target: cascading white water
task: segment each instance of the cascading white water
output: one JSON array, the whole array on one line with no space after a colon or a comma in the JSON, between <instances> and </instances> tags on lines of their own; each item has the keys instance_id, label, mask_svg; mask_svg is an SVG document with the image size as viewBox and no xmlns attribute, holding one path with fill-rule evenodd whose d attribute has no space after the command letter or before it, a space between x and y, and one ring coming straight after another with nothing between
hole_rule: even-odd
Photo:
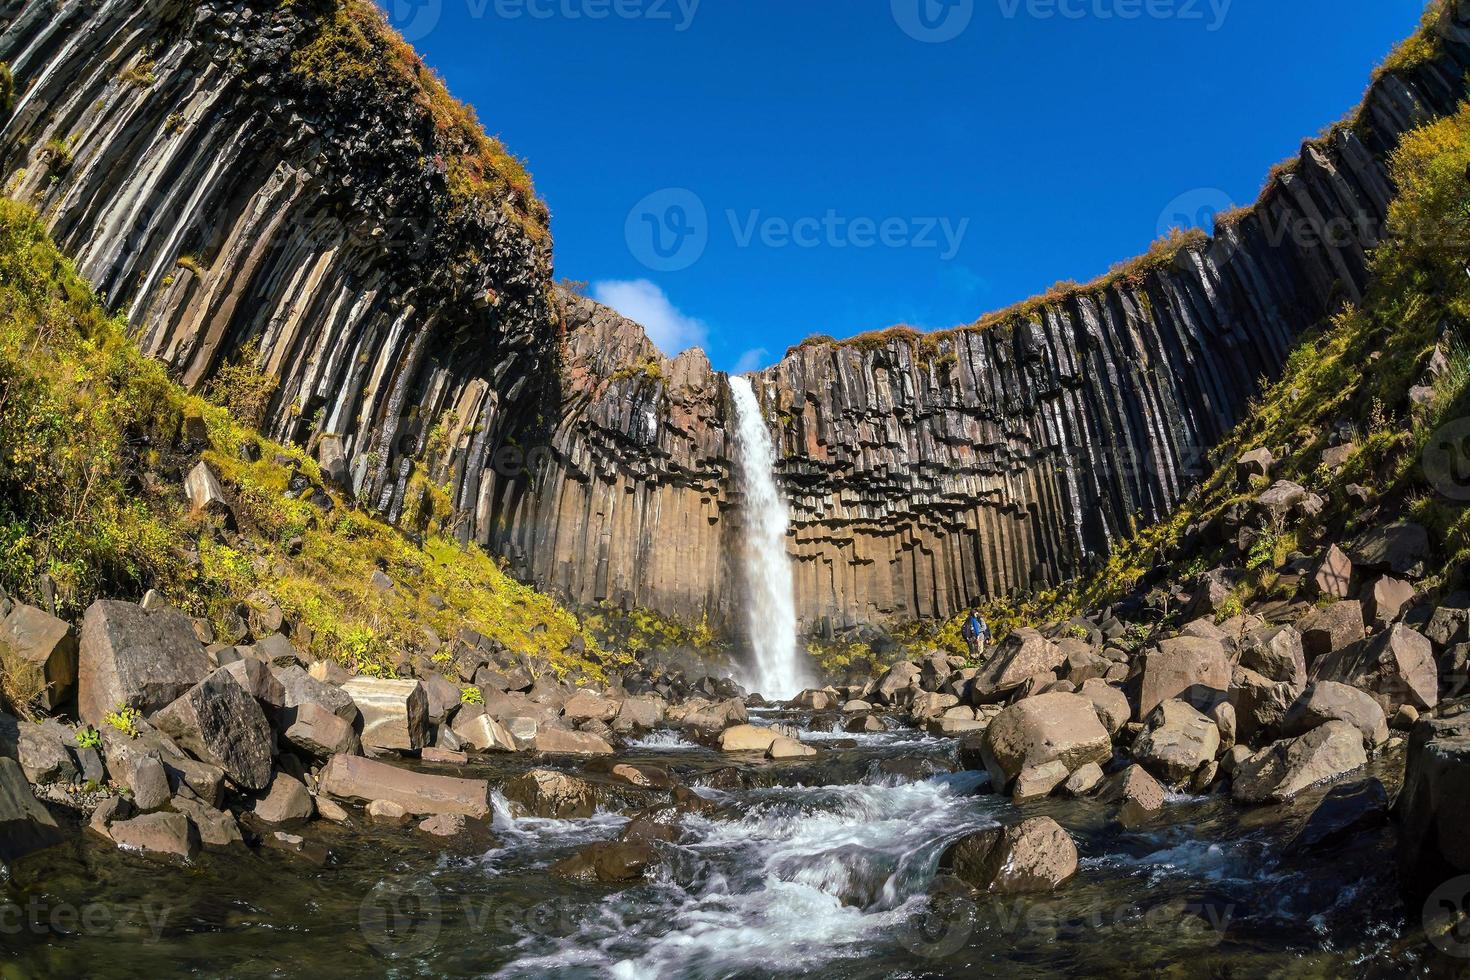
<instances>
[{"instance_id":1,"label":"cascading white water","mask_svg":"<svg viewBox=\"0 0 1470 980\"><path fill-rule=\"evenodd\" d=\"M792 698L806 686L806 674L798 647L792 571L786 545L790 513L775 484L773 469L775 455L771 439L750 380L731 376L730 381L737 417L738 456L745 490L744 504L746 535L744 543L744 568L749 589L747 615L756 661L745 685L770 698Z\"/></svg>"}]
</instances>

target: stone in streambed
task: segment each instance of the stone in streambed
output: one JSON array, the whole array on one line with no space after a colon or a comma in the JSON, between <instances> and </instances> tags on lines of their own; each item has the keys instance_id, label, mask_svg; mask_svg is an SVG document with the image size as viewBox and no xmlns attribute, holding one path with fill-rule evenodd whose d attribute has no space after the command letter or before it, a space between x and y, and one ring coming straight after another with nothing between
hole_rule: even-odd
<instances>
[{"instance_id":1,"label":"stone in streambed","mask_svg":"<svg viewBox=\"0 0 1470 980\"><path fill-rule=\"evenodd\" d=\"M10 863L31 852L52 846L62 839L61 832L49 811L36 798L19 764L13 759L0 756L0 862Z\"/></svg>"},{"instance_id":2,"label":"stone in streambed","mask_svg":"<svg viewBox=\"0 0 1470 980\"><path fill-rule=\"evenodd\" d=\"M1075 875L1078 868L1078 856L1075 844L1065 830L1050 817L1035 817L1005 828L995 828L969 834L950 846L940 860L940 870L955 876L976 890L1001 895L1052 891Z\"/></svg>"},{"instance_id":3,"label":"stone in streambed","mask_svg":"<svg viewBox=\"0 0 1470 980\"><path fill-rule=\"evenodd\" d=\"M1049 796L1054 790L1068 779L1069 773L1067 767L1059 760L1052 761L1025 769L1017 776L1012 789L1013 802L1020 803Z\"/></svg>"},{"instance_id":4,"label":"stone in streambed","mask_svg":"<svg viewBox=\"0 0 1470 980\"><path fill-rule=\"evenodd\" d=\"M576 854L553 865L550 871L553 875L575 881L595 881L607 884L625 884L642 880L653 865L657 863L657 852L647 843L632 841L613 841L592 844Z\"/></svg>"},{"instance_id":5,"label":"stone in streambed","mask_svg":"<svg viewBox=\"0 0 1470 980\"><path fill-rule=\"evenodd\" d=\"M1348 722L1332 720L1301 737L1278 742L1253 755L1238 766L1232 776L1232 796L1238 803L1286 802L1312 786L1332 780L1366 765L1367 761L1361 732Z\"/></svg>"},{"instance_id":6,"label":"stone in streambed","mask_svg":"<svg viewBox=\"0 0 1470 980\"><path fill-rule=\"evenodd\" d=\"M429 816L441 813L460 814L475 820L487 820L491 812L489 783L485 781L415 772L358 756L336 755L329 761L320 778L320 792L339 799L366 803L378 800L396 802L413 815Z\"/></svg>"},{"instance_id":7,"label":"stone in streambed","mask_svg":"<svg viewBox=\"0 0 1470 980\"><path fill-rule=\"evenodd\" d=\"M604 737L588 732L573 731L552 727L539 727L531 742L532 748L539 753L554 755L568 755L601 756L614 754L615 749ZM517 737L512 733L513 742Z\"/></svg>"},{"instance_id":8,"label":"stone in streambed","mask_svg":"<svg viewBox=\"0 0 1470 980\"><path fill-rule=\"evenodd\" d=\"M1378 779L1369 779L1359 783L1335 787L1326 795L1287 849L1291 853L1307 853L1332 849L1359 833L1378 827L1387 822L1389 811L1388 792Z\"/></svg>"},{"instance_id":9,"label":"stone in streambed","mask_svg":"<svg viewBox=\"0 0 1470 980\"><path fill-rule=\"evenodd\" d=\"M772 744L778 736L777 732L769 728L755 725L746 724L730 727L720 734L719 745L722 752L755 752L764 753L769 750Z\"/></svg>"},{"instance_id":10,"label":"stone in streambed","mask_svg":"<svg viewBox=\"0 0 1470 980\"><path fill-rule=\"evenodd\" d=\"M987 729L982 742L982 758L996 792L1004 792L1023 770L1058 759L1070 772L1089 762L1105 763L1112 755L1111 739L1099 720L1091 701L1078 695L1057 692L1026 699L1002 710Z\"/></svg>"},{"instance_id":11,"label":"stone in streambed","mask_svg":"<svg viewBox=\"0 0 1470 980\"><path fill-rule=\"evenodd\" d=\"M108 828L109 837L121 848L152 855L191 859L199 853L201 842L197 827L185 814L173 812L157 812L112 823Z\"/></svg>"},{"instance_id":12,"label":"stone in streambed","mask_svg":"<svg viewBox=\"0 0 1470 980\"><path fill-rule=\"evenodd\" d=\"M1183 701L1171 700L1162 703L1149 718L1144 731L1135 742L1133 752L1135 759L1155 775L1176 786L1185 786L1202 767L1214 760L1220 745L1219 729L1215 722Z\"/></svg>"},{"instance_id":13,"label":"stone in streambed","mask_svg":"<svg viewBox=\"0 0 1470 980\"><path fill-rule=\"evenodd\" d=\"M316 758L328 758L337 754L356 754L360 746L358 737L351 723L316 702L307 701L285 711L284 716L285 727L284 737L290 744Z\"/></svg>"},{"instance_id":14,"label":"stone in streambed","mask_svg":"<svg viewBox=\"0 0 1470 980\"><path fill-rule=\"evenodd\" d=\"M255 803L254 812L259 819L271 824L286 824L308 821L314 814L314 806L309 792L302 782L285 773L278 772L273 775L266 795Z\"/></svg>"},{"instance_id":15,"label":"stone in streambed","mask_svg":"<svg viewBox=\"0 0 1470 980\"><path fill-rule=\"evenodd\" d=\"M500 788L502 794L510 804L515 815L555 819L584 819L592 816L596 808L596 792L591 784L574 776L546 769L534 769L504 782Z\"/></svg>"}]
</instances>

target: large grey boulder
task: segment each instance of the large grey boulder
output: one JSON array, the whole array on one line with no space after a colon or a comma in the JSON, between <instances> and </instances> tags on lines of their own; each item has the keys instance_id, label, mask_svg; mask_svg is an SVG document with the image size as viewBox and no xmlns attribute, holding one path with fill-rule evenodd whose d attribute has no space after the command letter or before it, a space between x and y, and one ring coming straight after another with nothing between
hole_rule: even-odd
<instances>
[{"instance_id":1,"label":"large grey boulder","mask_svg":"<svg viewBox=\"0 0 1470 980\"><path fill-rule=\"evenodd\" d=\"M309 702L353 724L360 716L353 698L338 687L319 681L296 663L284 666L274 666L271 671L284 692L284 708L289 711Z\"/></svg>"},{"instance_id":2,"label":"large grey boulder","mask_svg":"<svg viewBox=\"0 0 1470 980\"><path fill-rule=\"evenodd\" d=\"M308 701L286 711L283 720L285 726L284 735L287 742L309 755L325 759L337 754L358 754L360 741L351 723L316 703Z\"/></svg>"},{"instance_id":3,"label":"large grey boulder","mask_svg":"<svg viewBox=\"0 0 1470 980\"><path fill-rule=\"evenodd\" d=\"M1283 737L1301 736L1333 719L1347 722L1359 730L1368 746L1377 747L1388 739L1389 731L1385 713L1373 696L1350 685L1332 681L1319 681L1311 684L1303 694L1290 707L1280 723L1279 732Z\"/></svg>"},{"instance_id":4,"label":"large grey boulder","mask_svg":"<svg viewBox=\"0 0 1470 980\"><path fill-rule=\"evenodd\" d=\"M1070 773L1090 762L1103 763L1112 758L1111 738L1099 719L1091 701L1075 694L1055 692L1026 699L1004 709L994 719L986 730L982 746L982 758L995 790L1003 793L1023 770L1059 759Z\"/></svg>"},{"instance_id":5,"label":"large grey boulder","mask_svg":"<svg viewBox=\"0 0 1470 980\"><path fill-rule=\"evenodd\" d=\"M553 819L578 819L592 817L596 808L596 792L592 785L574 776L548 769L533 769L505 782L500 789L516 816L529 816Z\"/></svg>"},{"instance_id":6,"label":"large grey boulder","mask_svg":"<svg viewBox=\"0 0 1470 980\"><path fill-rule=\"evenodd\" d=\"M1315 662L1312 669L1312 679L1337 681L1355 686L1372 694L1387 714L1391 714L1405 703L1419 710L1428 710L1438 704L1438 670L1430 640L1403 624L1395 624L1382 634L1346 647Z\"/></svg>"},{"instance_id":7,"label":"large grey boulder","mask_svg":"<svg viewBox=\"0 0 1470 980\"><path fill-rule=\"evenodd\" d=\"M269 723L257 702L243 690L229 671L221 669L212 673L150 719L153 725L172 738L178 746L199 760L219 767L240 787L253 791L263 790L269 782L274 744L274 737Z\"/></svg>"},{"instance_id":8,"label":"large grey boulder","mask_svg":"<svg viewBox=\"0 0 1470 980\"><path fill-rule=\"evenodd\" d=\"M1220 748L1220 732L1215 722L1183 701L1171 700L1162 703L1150 717L1133 748L1133 756L1150 772L1174 786L1184 787L1205 766L1213 762Z\"/></svg>"},{"instance_id":9,"label":"large grey boulder","mask_svg":"<svg viewBox=\"0 0 1470 980\"><path fill-rule=\"evenodd\" d=\"M1132 715L1132 707L1123 691L1100 678L1092 678L1082 683L1081 688L1077 693L1091 701L1097 714L1110 736L1116 736L1128 723Z\"/></svg>"},{"instance_id":10,"label":"large grey boulder","mask_svg":"<svg viewBox=\"0 0 1470 980\"><path fill-rule=\"evenodd\" d=\"M271 779L265 796L255 802L252 812L262 821L273 824L286 824L303 822L311 819L315 810L309 791L301 781L285 773L276 772Z\"/></svg>"},{"instance_id":11,"label":"large grey boulder","mask_svg":"<svg viewBox=\"0 0 1470 980\"><path fill-rule=\"evenodd\" d=\"M429 816L442 813L459 814L473 820L486 820L491 812L489 785L488 781L419 773L362 757L337 754L330 760L320 776L319 791L331 797L367 804L376 801L391 801L403 807L406 812L420 816Z\"/></svg>"},{"instance_id":12,"label":"large grey boulder","mask_svg":"<svg viewBox=\"0 0 1470 980\"><path fill-rule=\"evenodd\" d=\"M940 858L940 870L953 875L978 891L999 895L1021 894L1052 891L1074 876L1078 869L1078 851L1069 834L1050 817L1034 817L1004 828L993 828L968 834L951 845Z\"/></svg>"},{"instance_id":13,"label":"large grey boulder","mask_svg":"<svg viewBox=\"0 0 1470 980\"><path fill-rule=\"evenodd\" d=\"M51 814L35 797L18 762L11 758L0 757L0 862L10 863L32 852L49 847L61 841L62 834Z\"/></svg>"},{"instance_id":14,"label":"large grey boulder","mask_svg":"<svg viewBox=\"0 0 1470 980\"><path fill-rule=\"evenodd\" d=\"M362 719L360 737L363 745L372 748L401 751L417 751L427 744L426 736L428 715L427 696L420 681L412 679L383 679L359 676L342 686L342 691L352 699Z\"/></svg>"},{"instance_id":15,"label":"large grey boulder","mask_svg":"<svg viewBox=\"0 0 1470 980\"><path fill-rule=\"evenodd\" d=\"M1217 641L1198 637L1181 636L1164 641L1143 656L1136 720L1143 721L1164 701L1173 699L1184 700L1200 710L1208 710L1225 698L1230 686L1231 668L1223 645Z\"/></svg>"},{"instance_id":16,"label":"large grey boulder","mask_svg":"<svg viewBox=\"0 0 1470 980\"><path fill-rule=\"evenodd\" d=\"M1353 599L1335 603L1310 613L1297 624L1302 640L1305 655L1309 666L1314 666L1316 660L1364 639L1365 621L1361 603Z\"/></svg>"},{"instance_id":17,"label":"large grey boulder","mask_svg":"<svg viewBox=\"0 0 1470 980\"><path fill-rule=\"evenodd\" d=\"M575 731L553 727L540 727L531 742L533 750L541 753L559 755L611 755L615 751L612 745L604 738L594 733Z\"/></svg>"},{"instance_id":18,"label":"large grey boulder","mask_svg":"<svg viewBox=\"0 0 1470 980\"><path fill-rule=\"evenodd\" d=\"M39 704L48 711L55 711L75 693L78 670L78 638L70 625L38 608L23 604L16 604L0 623L0 660L10 656L39 670L46 685Z\"/></svg>"},{"instance_id":19,"label":"large grey boulder","mask_svg":"<svg viewBox=\"0 0 1470 980\"><path fill-rule=\"evenodd\" d=\"M1404 609L1414 597L1415 591L1414 586L1404 581L1388 576L1378 578L1366 591L1363 602L1364 612L1369 624L1375 632L1381 632L1397 621Z\"/></svg>"},{"instance_id":20,"label":"large grey boulder","mask_svg":"<svg viewBox=\"0 0 1470 980\"><path fill-rule=\"evenodd\" d=\"M29 781L35 785L75 781L79 774L75 760L67 746L74 743L71 731L52 719L40 724L25 722L14 723L15 755ZM8 743L12 737L7 731L12 723L9 719L0 719L0 743ZM0 744L0 755L6 752L4 744Z\"/></svg>"},{"instance_id":21,"label":"large grey boulder","mask_svg":"<svg viewBox=\"0 0 1470 980\"><path fill-rule=\"evenodd\" d=\"M1240 648L1239 664L1274 681L1291 683L1298 694L1305 687L1307 679L1307 667L1301 635L1296 629L1290 626L1280 626L1255 631L1247 635Z\"/></svg>"},{"instance_id":22,"label":"large grey boulder","mask_svg":"<svg viewBox=\"0 0 1470 980\"><path fill-rule=\"evenodd\" d=\"M1352 542L1345 550L1357 568L1364 571L1393 575L1409 579L1421 578L1425 572L1425 564L1432 552L1426 528L1411 522L1397 522L1392 524L1371 528Z\"/></svg>"},{"instance_id":23,"label":"large grey boulder","mask_svg":"<svg viewBox=\"0 0 1470 980\"><path fill-rule=\"evenodd\" d=\"M208 655L196 636L190 619L167 607L149 613L136 604L101 599L90 606L84 617L79 643L78 708L83 721L95 727L103 726L106 715L125 705L148 715L170 704L209 675Z\"/></svg>"},{"instance_id":24,"label":"large grey boulder","mask_svg":"<svg viewBox=\"0 0 1470 980\"><path fill-rule=\"evenodd\" d=\"M881 703L892 705L906 700L920 685L923 669L916 663L905 661L896 664L883 674L878 683L873 695Z\"/></svg>"},{"instance_id":25,"label":"large grey boulder","mask_svg":"<svg viewBox=\"0 0 1470 980\"><path fill-rule=\"evenodd\" d=\"M1446 707L1445 717L1419 719L1409 737L1404 784L1394 808L1402 829L1400 837L1405 871L1412 882L1436 886L1450 877L1470 873L1470 835L1465 830L1470 821L1470 704L1461 702Z\"/></svg>"},{"instance_id":26,"label":"large grey boulder","mask_svg":"<svg viewBox=\"0 0 1470 980\"><path fill-rule=\"evenodd\" d=\"M994 650L989 659L970 685L971 703L982 704L1000 701L1037 675L1055 672L1067 663L1067 656L1063 649L1032 629L1019 629L1012 633Z\"/></svg>"},{"instance_id":27,"label":"large grey boulder","mask_svg":"<svg viewBox=\"0 0 1470 980\"><path fill-rule=\"evenodd\" d=\"M1308 788L1330 781L1366 765L1367 759L1360 731L1348 722L1332 720L1300 737L1278 742L1249 757L1235 769L1232 779L1232 796L1238 803L1287 802Z\"/></svg>"},{"instance_id":28,"label":"large grey boulder","mask_svg":"<svg viewBox=\"0 0 1470 980\"><path fill-rule=\"evenodd\" d=\"M1229 700L1234 716L1236 739L1242 743L1254 743L1259 736L1272 730L1280 723L1303 689L1290 682L1273 680L1245 667L1236 667L1232 672Z\"/></svg>"}]
</instances>

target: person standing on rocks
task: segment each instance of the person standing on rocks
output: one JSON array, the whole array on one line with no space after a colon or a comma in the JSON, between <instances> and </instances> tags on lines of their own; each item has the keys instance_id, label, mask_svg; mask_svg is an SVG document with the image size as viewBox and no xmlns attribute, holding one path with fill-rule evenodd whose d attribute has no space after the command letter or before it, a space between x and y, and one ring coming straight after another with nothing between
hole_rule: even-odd
<instances>
[{"instance_id":1,"label":"person standing on rocks","mask_svg":"<svg viewBox=\"0 0 1470 980\"><path fill-rule=\"evenodd\" d=\"M988 626L980 616L978 609L972 608L961 632L969 648L971 659L977 663L983 659L985 647L990 639L991 634Z\"/></svg>"}]
</instances>

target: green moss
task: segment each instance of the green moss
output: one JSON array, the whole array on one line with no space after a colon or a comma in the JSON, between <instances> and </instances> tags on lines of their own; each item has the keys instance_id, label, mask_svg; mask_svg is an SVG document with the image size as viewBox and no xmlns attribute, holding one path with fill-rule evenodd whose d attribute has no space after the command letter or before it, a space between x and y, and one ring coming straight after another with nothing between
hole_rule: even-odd
<instances>
[{"instance_id":1,"label":"green moss","mask_svg":"<svg viewBox=\"0 0 1470 980\"><path fill-rule=\"evenodd\" d=\"M15 99L15 90L13 73L8 63L0 62L0 119L8 118L14 107Z\"/></svg>"},{"instance_id":2,"label":"green moss","mask_svg":"<svg viewBox=\"0 0 1470 980\"><path fill-rule=\"evenodd\" d=\"M561 672L596 677L627 656L606 654L573 614L509 576L484 552L441 537L432 519L422 545L338 499L330 512L284 494L294 472L320 483L319 467L299 448L269 442L225 408L181 389L131 343L120 320L108 317L26 207L0 201L0 456L0 585L21 599L38 601L43 575L54 581L60 613L75 619L96 597L135 596L156 587L173 605L209 620L227 640L237 605L256 589L271 595L295 625L292 638L301 648L368 673L388 674L423 641L426 627L448 639L467 626ZM234 497L238 534L186 513L179 482L195 458L175 448L184 418L203 418L210 446L202 454ZM448 502L426 483L424 512L441 518ZM381 566L396 584L385 594L371 588L372 573ZM246 442L260 446L259 461L241 459L239 447Z\"/></svg>"}]
</instances>

